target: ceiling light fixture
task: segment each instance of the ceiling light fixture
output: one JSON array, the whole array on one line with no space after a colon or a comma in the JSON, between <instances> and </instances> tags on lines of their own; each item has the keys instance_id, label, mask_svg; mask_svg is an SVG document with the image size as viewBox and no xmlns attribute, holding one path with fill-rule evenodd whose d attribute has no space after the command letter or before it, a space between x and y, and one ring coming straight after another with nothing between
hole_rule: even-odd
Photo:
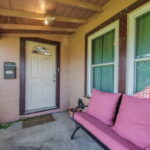
<instances>
[{"instance_id":1,"label":"ceiling light fixture","mask_svg":"<svg viewBox=\"0 0 150 150\"><path fill-rule=\"evenodd\" d=\"M46 25L48 25L53 22L54 22L56 18L54 17L46 17L44 21L45 26Z\"/></svg>"}]
</instances>

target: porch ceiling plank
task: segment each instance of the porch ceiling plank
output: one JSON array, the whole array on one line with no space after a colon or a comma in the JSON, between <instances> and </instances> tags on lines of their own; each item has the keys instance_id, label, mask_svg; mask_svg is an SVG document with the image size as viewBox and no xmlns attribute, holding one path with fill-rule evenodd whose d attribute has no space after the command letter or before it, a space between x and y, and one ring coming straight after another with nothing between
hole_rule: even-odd
<instances>
[{"instance_id":1,"label":"porch ceiling plank","mask_svg":"<svg viewBox=\"0 0 150 150\"><path fill-rule=\"evenodd\" d=\"M24 6L23 0L10 0L10 5L11 9L23 10Z\"/></svg>"},{"instance_id":2,"label":"porch ceiling plank","mask_svg":"<svg viewBox=\"0 0 150 150\"><path fill-rule=\"evenodd\" d=\"M53 15L48 14L47 16L54 16L56 19L56 21L66 22L75 23L79 23L83 24L87 23L87 20L85 19L79 19L68 17L55 16Z\"/></svg>"},{"instance_id":3,"label":"porch ceiling plank","mask_svg":"<svg viewBox=\"0 0 150 150\"><path fill-rule=\"evenodd\" d=\"M82 24L87 23L87 20L83 19L79 19L68 17L56 16L52 14L47 14L47 15L35 13L22 11L15 10L5 9L0 9L0 15L5 16L21 17L26 18L36 19L40 20L44 20L46 16L52 16L56 18L56 21L65 22L76 23L80 23Z\"/></svg>"},{"instance_id":4,"label":"porch ceiling plank","mask_svg":"<svg viewBox=\"0 0 150 150\"><path fill-rule=\"evenodd\" d=\"M52 33L54 34L50 33L47 34L43 33L26 33L28 34L24 33L18 33L4 32L6 33L1 33L0 36L1 39L1 36L5 36L18 37L28 37L26 36L31 37L39 37L39 36L43 37L47 37L48 38L50 34L52 37L58 37L56 38L60 37L61 38L65 36L66 37L70 37L71 36L71 32L70 34L66 33L59 33L57 32L56 34ZM1 30L3 30L2 28Z\"/></svg>"},{"instance_id":5,"label":"porch ceiling plank","mask_svg":"<svg viewBox=\"0 0 150 150\"><path fill-rule=\"evenodd\" d=\"M0 7L6 9L10 9L10 1L8 0L0 0Z\"/></svg>"},{"instance_id":6,"label":"porch ceiling plank","mask_svg":"<svg viewBox=\"0 0 150 150\"><path fill-rule=\"evenodd\" d=\"M0 23L0 29L6 29L21 30L33 30L48 31L55 31L70 32L76 32L76 30L74 29L62 28L58 27L44 26L39 26L27 25L13 24L4 24Z\"/></svg>"},{"instance_id":7,"label":"porch ceiling plank","mask_svg":"<svg viewBox=\"0 0 150 150\"><path fill-rule=\"evenodd\" d=\"M50 35L48 34L53 35L65 35L69 36L75 32L58 31L50 31L36 30L20 30L6 29L0 29L1 36L2 34L5 35L20 34L20 36L24 34L25 35L31 35L32 33L32 36L37 35Z\"/></svg>"},{"instance_id":8,"label":"porch ceiling plank","mask_svg":"<svg viewBox=\"0 0 150 150\"><path fill-rule=\"evenodd\" d=\"M23 0L23 7L24 11L34 12L36 4L36 0L30 0L30 4L29 1L25 0Z\"/></svg>"},{"instance_id":9,"label":"porch ceiling plank","mask_svg":"<svg viewBox=\"0 0 150 150\"><path fill-rule=\"evenodd\" d=\"M95 4L85 2L78 0L50 0L48 1L53 1L57 3L68 5L76 7L84 8L85 9L89 9L93 11L99 11L97 12L102 11L102 7Z\"/></svg>"}]
</instances>

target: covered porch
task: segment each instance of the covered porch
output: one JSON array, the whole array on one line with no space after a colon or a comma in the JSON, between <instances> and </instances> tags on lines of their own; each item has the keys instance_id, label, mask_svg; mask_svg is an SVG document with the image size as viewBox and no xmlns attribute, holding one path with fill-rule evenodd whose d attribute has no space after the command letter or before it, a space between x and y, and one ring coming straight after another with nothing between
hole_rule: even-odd
<instances>
[{"instance_id":1,"label":"covered porch","mask_svg":"<svg viewBox=\"0 0 150 150\"><path fill-rule=\"evenodd\" d=\"M106 124L111 127L115 126L116 118L125 98L130 99L123 95L144 99L149 107L150 93L150 27L150 4L149 0L126 0L122 1L116 0L24 0L0 0L0 123L2 127L10 123L15 122L9 128L0 130L0 149L27 149L44 150L49 149L54 150L58 149L67 150L75 150L79 149L88 150L102 150L106 148L99 145L83 131L78 133L79 138L71 141L70 137L73 131L74 123L71 119L75 106L81 106L77 111L80 112L83 107L89 105L94 105L95 112L90 113L96 120L100 109L107 110L102 117L109 111L113 112L113 118L111 118L111 124ZM54 118L54 121L24 129L22 125L22 120L51 114ZM111 106L107 107L105 102L99 106L96 112L96 104L89 103L95 99L100 99L100 91L108 94L119 94L113 108ZM144 106L135 102L136 106L145 114L150 114L148 107L143 110ZM142 149L149 150L149 146L143 148L139 143L139 145L132 139L128 139L132 144ZM77 125L82 126L82 117L75 116ZM144 115L141 123L148 127L150 122L145 124L143 122L147 120ZM108 144L101 142L112 150L118 150ZM149 127L143 134L150 133ZM82 113L88 112L89 107ZM92 93L97 90L96 96ZM129 149L119 149L122 150L131 150ZM120 136L126 139L125 136ZM146 137L146 142L149 137ZM109 98L103 97L102 99ZM77 100L82 99L82 101Z\"/></svg>"}]
</instances>

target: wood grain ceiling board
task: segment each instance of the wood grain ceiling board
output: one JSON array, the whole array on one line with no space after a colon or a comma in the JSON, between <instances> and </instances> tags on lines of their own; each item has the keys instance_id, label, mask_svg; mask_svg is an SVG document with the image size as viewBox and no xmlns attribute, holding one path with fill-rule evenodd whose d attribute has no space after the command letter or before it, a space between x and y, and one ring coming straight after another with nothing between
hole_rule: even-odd
<instances>
[{"instance_id":1,"label":"wood grain ceiling board","mask_svg":"<svg viewBox=\"0 0 150 150\"><path fill-rule=\"evenodd\" d=\"M27 18L17 17L4 16L0 16L0 23L5 24L13 24L28 25L32 25L43 26L44 24L42 20L31 19ZM68 28L73 29L77 28L82 24L78 23L72 23L62 22L56 21L51 24L50 25L50 26L57 27Z\"/></svg>"},{"instance_id":2,"label":"wood grain ceiling board","mask_svg":"<svg viewBox=\"0 0 150 150\"><path fill-rule=\"evenodd\" d=\"M98 4L102 6L103 6L111 0L102 0L100 1L98 0Z\"/></svg>"},{"instance_id":3,"label":"wood grain ceiling board","mask_svg":"<svg viewBox=\"0 0 150 150\"><path fill-rule=\"evenodd\" d=\"M90 3L102 6L108 2L110 0L81 0L81 1Z\"/></svg>"},{"instance_id":4,"label":"wood grain ceiling board","mask_svg":"<svg viewBox=\"0 0 150 150\"><path fill-rule=\"evenodd\" d=\"M49 1L47 5L46 14L50 14L48 13L53 14L55 12L58 7L58 5L57 4L50 1Z\"/></svg>"},{"instance_id":5,"label":"wood grain ceiling board","mask_svg":"<svg viewBox=\"0 0 150 150\"><path fill-rule=\"evenodd\" d=\"M66 16L71 13L72 13L73 9L72 11L72 7L67 7L62 15L62 16Z\"/></svg>"},{"instance_id":6,"label":"wood grain ceiling board","mask_svg":"<svg viewBox=\"0 0 150 150\"><path fill-rule=\"evenodd\" d=\"M0 8L9 9L10 9L10 5L9 0L0 0Z\"/></svg>"},{"instance_id":7,"label":"wood grain ceiling board","mask_svg":"<svg viewBox=\"0 0 150 150\"><path fill-rule=\"evenodd\" d=\"M46 14L47 9L47 5L49 1L50 0L36 0L36 2L35 11L33 12L37 13Z\"/></svg>"},{"instance_id":8,"label":"wood grain ceiling board","mask_svg":"<svg viewBox=\"0 0 150 150\"><path fill-rule=\"evenodd\" d=\"M0 23L11 24L17 24L32 25L43 25L43 21L39 20L26 18L18 17L3 16L0 16Z\"/></svg>"},{"instance_id":9,"label":"wood grain ceiling board","mask_svg":"<svg viewBox=\"0 0 150 150\"><path fill-rule=\"evenodd\" d=\"M35 9L34 11L35 13L46 14L49 12L53 13L53 11L54 13L57 8L58 7L57 4L49 0L36 0Z\"/></svg>"},{"instance_id":10,"label":"wood grain ceiling board","mask_svg":"<svg viewBox=\"0 0 150 150\"><path fill-rule=\"evenodd\" d=\"M75 8L74 12L73 10L72 13L68 14L68 17L78 18L87 19L92 16L95 12L93 11L87 10L85 9Z\"/></svg>"},{"instance_id":11,"label":"wood grain ceiling board","mask_svg":"<svg viewBox=\"0 0 150 150\"><path fill-rule=\"evenodd\" d=\"M86 10L75 7L74 10L73 12L72 10L72 12L68 14L70 18L71 17L77 18L80 17L78 18L83 18L84 15L83 14L88 11L86 11ZM84 17L84 19L85 19L85 18Z\"/></svg>"},{"instance_id":12,"label":"wood grain ceiling board","mask_svg":"<svg viewBox=\"0 0 150 150\"><path fill-rule=\"evenodd\" d=\"M51 10L51 11L55 11L57 9L57 5L62 5L60 6L66 5L64 4L56 3L55 0L27 0L0 0L0 8L7 8L5 9L11 8L11 9L27 11L32 12L44 14L48 11ZM105 2L109 0L81 0L81 1L93 4L100 4ZM66 4L67 7L66 9L68 9L68 7L72 7L74 6L70 6ZM77 7L80 9L84 9L85 8L81 8Z\"/></svg>"},{"instance_id":13,"label":"wood grain ceiling board","mask_svg":"<svg viewBox=\"0 0 150 150\"><path fill-rule=\"evenodd\" d=\"M79 8L75 8L75 10L71 13L70 13L69 17L78 18L87 19L93 15L94 14L96 13L93 11L83 10L85 9L79 10Z\"/></svg>"},{"instance_id":14,"label":"wood grain ceiling board","mask_svg":"<svg viewBox=\"0 0 150 150\"><path fill-rule=\"evenodd\" d=\"M85 9L91 10L99 12L102 11L102 7L99 6L91 3L84 2L80 0L50 0L57 3L66 5L80 8Z\"/></svg>"},{"instance_id":15,"label":"wood grain ceiling board","mask_svg":"<svg viewBox=\"0 0 150 150\"><path fill-rule=\"evenodd\" d=\"M23 6L24 10L23 8L24 11L34 12L35 11L36 1L37 0L23 0ZM30 1L30 2L29 3L29 1Z\"/></svg>"},{"instance_id":16,"label":"wood grain ceiling board","mask_svg":"<svg viewBox=\"0 0 150 150\"><path fill-rule=\"evenodd\" d=\"M79 0L81 1L90 3L95 4L100 4L98 3L102 0Z\"/></svg>"},{"instance_id":17,"label":"wood grain ceiling board","mask_svg":"<svg viewBox=\"0 0 150 150\"><path fill-rule=\"evenodd\" d=\"M68 7L69 6L58 4L57 3L57 7L54 12L55 15L59 16L61 16L59 15L64 16L63 14L64 14ZM72 10L74 9L70 9L70 12L74 11ZM71 8L72 8L72 7L71 6ZM67 15L66 16L67 18Z\"/></svg>"},{"instance_id":18,"label":"wood grain ceiling board","mask_svg":"<svg viewBox=\"0 0 150 150\"><path fill-rule=\"evenodd\" d=\"M93 11L89 10L76 7L69 6L60 4L57 4L57 6L56 10L50 11L51 10L47 10L48 13L52 13L57 16L71 17L74 18L86 19L92 16L95 12L96 11Z\"/></svg>"},{"instance_id":19,"label":"wood grain ceiling board","mask_svg":"<svg viewBox=\"0 0 150 150\"><path fill-rule=\"evenodd\" d=\"M95 12L90 10L77 7L70 6L62 4L56 3L54 1L46 0L30 0L30 2L29 4L29 0L10 0L10 5L11 9L32 12L43 14L53 14L57 16L62 16L76 18L87 19L92 16ZM93 0L81 0L83 1L92 2L93 4ZM1 2L3 6L4 4L4 0L1 0L0 1ZM5 0L8 4L7 8L8 6L9 8L9 0ZM98 1L96 0L94 0L94 3ZM102 0L100 1L105 1L103 0ZM1 9L1 4L0 7ZM108 0L104 0L106 1ZM6 8L6 6L4 7Z\"/></svg>"},{"instance_id":20,"label":"wood grain ceiling board","mask_svg":"<svg viewBox=\"0 0 150 150\"><path fill-rule=\"evenodd\" d=\"M56 21L70 23L78 23L83 24L87 23L87 20L85 19L79 19L66 17L60 16L55 16L52 14L47 15L34 13L32 12L28 12L15 10L9 9L1 9L0 7L0 15L3 16L17 17L26 18L35 19L44 21L46 16L52 16L56 18L55 22Z\"/></svg>"},{"instance_id":21,"label":"wood grain ceiling board","mask_svg":"<svg viewBox=\"0 0 150 150\"><path fill-rule=\"evenodd\" d=\"M70 35L74 33L75 32L68 32L64 31L66 32L62 31L44 31L40 30L42 31L38 30L23 30L9 29L1 29L0 27L0 33L18 33L31 34L31 33L34 34L34 33L37 34L59 34Z\"/></svg>"},{"instance_id":22,"label":"wood grain ceiling board","mask_svg":"<svg viewBox=\"0 0 150 150\"><path fill-rule=\"evenodd\" d=\"M24 9L23 0L10 0L10 8L12 9L19 10L23 10Z\"/></svg>"},{"instance_id":23,"label":"wood grain ceiling board","mask_svg":"<svg viewBox=\"0 0 150 150\"><path fill-rule=\"evenodd\" d=\"M74 29L78 28L81 24L77 23L76 24L72 23L69 23L56 21L54 22L49 26L60 27L67 28Z\"/></svg>"},{"instance_id":24,"label":"wood grain ceiling board","mask_svg":"<svg viewBox=\"0 0 150 150\"><path fill-rule=\"evenodd\" d=\"M44 15L44 17L45 19L45 16L49 16L48 14L50 14L50 16L55 16L70 17L68 18L65 18L61 19L61 18L57 20L57 17L56 17L56 21L55 21L49 26L56 27L61 27L65 29L67 28L70 29L75 29L79 27L82 23L86 23L87 18L88 19L97 12L89 9L84 8L80 5L77 7L71 4L71 5L66 4L66 1L70 1L68 0L62 2L62 4L59 0L57 4L55 0L0 0L0 8L8 9L17 10L24 12L30 12ZM4 14L1 14L6 16L0 16L0 23L9 24L31 25L44 26L43 19L33 18L29 18L27 15L26 19L24 16L20 17L21 16L15 17L17 16L11 16L11 17ZM108 2L110 0L80 0L80 1L93 4L95 5L99 5L100 7ZM77 21L76 20L74 24L72 19L72 23L67 20L69 18L80 19L84 19L85 20L81 20L80 23ZM13 28L12 30L8 30L11 32L14 32ZM18 31L16 32L20 32L22 31Z\"/></svg>"},{"instance_id":25,"label":"wood grain ceiling board","mask_svg":"<svg viewBox=\"0 0 150 150\"><path fill-rule=\"evenodd\" d=\"M43 26L31 25L33 26L29 25L22 25L18 24L20 25L16 24L4 24L0 23L0 28L2 29L6 29L21 30L35 30L50 31L61 31L65 32L63 31L68 32L76 32L76 29L63 28L61 27L62 28L58 27L47 26Z\"/></svg>"}]
</instances>

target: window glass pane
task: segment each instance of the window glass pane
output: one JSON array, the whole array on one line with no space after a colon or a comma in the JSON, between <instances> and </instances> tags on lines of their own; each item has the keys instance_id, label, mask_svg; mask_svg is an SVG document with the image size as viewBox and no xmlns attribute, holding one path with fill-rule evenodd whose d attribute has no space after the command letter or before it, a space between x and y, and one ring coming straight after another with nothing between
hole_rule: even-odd
<instances>
[{"instance_id":1,"label":"window glass pane","mask_svg":"<svg viewBox=\"0 0 150 150\"><path fill-rule=\"evenodd\" d=\"M114 66L113 65L111 66L106 66L102 67L102 81L100 82L102 82L101 86L102 86L101 90L107 92L113 92L114 90Z\"/></svg>"},{"instance_id":2,"label":"window glass pane","mask_svg":"<svg viewBox=\"0 0 150 150\"><path fill-rule=\"evenodd\" d=\"M94 67L93 70L93 88L98 89L96 90L101 90L101 67Z\"/></svg>"},{"instance_id":3,"label":"window glass pane","mask_svg":"<svg viewBox=\"0 0 150 150\"><path fill-rule=\"evenodd\" d=\"M112 66L114 65L110 66L94 67L93 70L93 88L98 89L96 90L101 90L107 92L113 92L114 90L114 66Z\"/></svg>"},{"instance_id":4,"label":"window glass pane","mask_svg":"<svg viewBox=\"0 0 150 150\"><path fill-rule=\"evenodd\" d=\"M137 62L136 65L136 87L135 91L136 90L135 92L139 91L146 87L150 85L150 61L146 61L144 62Z\"/></svg>"},{"instance_id":5,"label":"window glass pane","mask_svg":"<svg viewBox=\"0 0 150 150\"><path fill-rule=\"evenodd\" d=\"M97 38L92 41L92 64L98 64L112 62L114 61L114 31L115 30L111 31Z\"/></svg>"},{"instance_id":6,"label":"window glass pane","mask_svg":"<svg viewBox=\"0 0 150 150\"><path fill-rule=\"evenodd\" d=\"M147 13L143 15L138 18L137 19L137 29L136 27L137 32L135 33L137 33L136 38L137 36L136 41L136 47L135 58L143 58L150 57L150 12L148 13Z\"/></svg>"},{"instance_id":7,"label":"window glass pane","mask_svg":"<svg viewBox=\"0 0 150 150\"><path fill-rule=\"evenodd\" d=\"M101 37L103 36L99 37L96 39L92 41L92 64L98 64L102 63L102 45L103 39L102 41L103 37Z\"/></svg>"},{"instance_id":8,"label":"window glass pane","mask_svg":"<svg viewBox=\"0 0 150 150\"><path fill-rule=\"evenodd\" d=\"M102 55L103 59L103 63L112 62L114 61L114 29L113 31L106 33L103 37L103 57Z\"/></svg>"}]
</instances>

